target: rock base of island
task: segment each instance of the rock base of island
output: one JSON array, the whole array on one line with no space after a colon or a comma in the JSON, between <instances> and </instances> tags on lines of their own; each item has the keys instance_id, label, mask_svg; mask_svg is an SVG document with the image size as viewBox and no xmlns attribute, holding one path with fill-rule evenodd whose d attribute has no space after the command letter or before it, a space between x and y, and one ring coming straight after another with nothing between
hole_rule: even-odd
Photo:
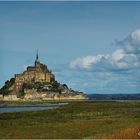
<instances>
[{"instance_id":1,"label":"rock base of island","mask_svg":"<svg viewBox=\"0 0 140 140\"><path fill-rule=\"evenodd\" d=\"M19 100L23 101L34 100L51 101L58 100L56 101L61 100L83 100L88 99L85 94L81 93L81 92L65 93L62 94L61 92L61 94L57 92L38 92L34 89L32 90L26 90L25 93L24 97L17 97L17 95L8 95L2 96L1 94L0 99L2 101L21 101Z\"/></svg>"}]
</instances>

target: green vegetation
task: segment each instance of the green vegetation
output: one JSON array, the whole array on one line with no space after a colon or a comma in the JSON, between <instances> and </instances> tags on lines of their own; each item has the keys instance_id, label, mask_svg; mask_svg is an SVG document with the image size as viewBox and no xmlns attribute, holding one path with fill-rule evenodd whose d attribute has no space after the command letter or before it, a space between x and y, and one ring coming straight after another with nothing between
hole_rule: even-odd
<instances>
[{"instance_id":1,"label":"green vegetation","mask_svg":"<svg viewBox=\"0 0 140 140\"><path fill-rule=\"evenodd\" d=\"M113 135L120 131L128 129L129 135L131 132L131 128L140 128L140 102L126 102L92 101L84 101L78 102L70 102L68 105L62 106L56 109L43 111L28 112L8 113L4 113L0 115L0 138L29 138L27 139L34 138L47 138L51 139L56 138L69 138L73 139L80 138L106 138ZM133 137L130 137L126 135L123 138L140 138L136 133ZM121 136L118 137L121 138Z\"/></svg>"},{"instance_id":2,"label":"green vegetation","mask_svg":"<svg viewBox=\"0 0 140 140\"><path fill-rule=\"evenodd\" d=\"M24 98L25 94L23 91L21 91L17 94L17 98Z\"/></svg>"},{"instance_id":3,"label":"green vegetation","mask_svg":"<svg viewBox=\"0 0 140 140\"><path fill-rule=\"evenodd\" d=\"M10 87L14 85L15 79L16 78L11 78L11 79L6 81L4 86L0 89L0 94L6 95L10 94L8 93L12 91L9 90Z\"/></svg>"}]
</instances>

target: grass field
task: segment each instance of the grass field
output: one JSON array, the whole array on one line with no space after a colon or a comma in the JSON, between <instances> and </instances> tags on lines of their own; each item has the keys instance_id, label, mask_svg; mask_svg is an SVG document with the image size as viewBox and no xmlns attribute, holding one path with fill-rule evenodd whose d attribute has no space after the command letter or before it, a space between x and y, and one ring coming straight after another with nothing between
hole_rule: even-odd
<instances>
[{"instance_id":1,"label":"grass field","mask_svg":"<svg viewBox=\"0 0 140 140\"><path fill-rule=\"evenodd\" d=\"M79 139L102 138L131 138L135 139L140 138L138 134L140 131L140 102L122 102L100 101L83 101L79 102L69 102L69 104L62 106L57 109L48 110L44 111L28 112L24 112L6 113L0 114L0 138L27 138L29 139L34 138L39 139L37 138L53 139L57 138L66 139Z\"/></svg>"}]
</instances>

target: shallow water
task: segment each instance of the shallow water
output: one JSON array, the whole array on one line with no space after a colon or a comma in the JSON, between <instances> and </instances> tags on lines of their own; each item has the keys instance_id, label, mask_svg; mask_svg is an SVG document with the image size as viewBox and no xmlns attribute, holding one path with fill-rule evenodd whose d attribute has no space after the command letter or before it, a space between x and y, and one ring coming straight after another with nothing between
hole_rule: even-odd
<instances>
[{"instance_id":1,"label":"shallow water","mask_svg":"<svg viewBox=\"0 0 140 140\"><path fill-rule=\"evenodd\" d=\"M30 111L35 111L44 110L53 109L59 107L59 106L67 104L68 103L60 103L58 104L50 104L47 106L14 106L0 107L0 113L13 112Z\"/></svg>"}]
</instances>

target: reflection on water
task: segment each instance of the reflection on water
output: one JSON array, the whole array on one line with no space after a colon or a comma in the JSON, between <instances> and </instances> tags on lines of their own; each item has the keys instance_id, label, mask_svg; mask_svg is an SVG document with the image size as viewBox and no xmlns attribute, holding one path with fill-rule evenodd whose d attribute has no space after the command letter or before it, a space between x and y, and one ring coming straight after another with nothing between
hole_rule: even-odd
<instances>
[{"instance_id":1,"label":"reflection on water","mask_svg":"<svg viewBox=\"0 0 140 140\"><path fill-rule=\"evenodd\" d=\"M58 103L60 104L55 105L57 104L53 104L48 106L27 106L29 107L25 106L14 106L4 107L0 107L0 113L10 112L14 112L29 111L34 111L45 110L57 108L58 106L68 104L66 103Z\"/></svg>"}]
</instances>

